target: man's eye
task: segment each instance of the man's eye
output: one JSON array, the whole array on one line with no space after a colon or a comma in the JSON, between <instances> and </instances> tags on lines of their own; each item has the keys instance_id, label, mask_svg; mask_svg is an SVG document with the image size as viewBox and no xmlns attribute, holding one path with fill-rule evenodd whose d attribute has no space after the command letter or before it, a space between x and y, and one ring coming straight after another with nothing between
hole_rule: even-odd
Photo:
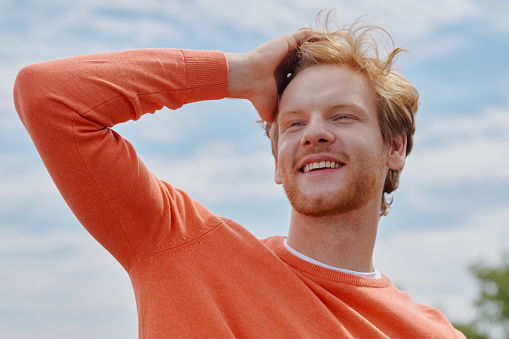
<instances>
[{"instance_id":1,"label":"man's eye","mask_svg":"<svg viewBox=\"0 0 509 339\"><path fill-rule=\"evenodd\" d=\"M302 126L303 124L302 122L296 121L298 122L293 122L289 124L290 127L297 126Z\"/></svg>"},{"instance_id":2,"label":"man's eye","mask_svg":"<svg viewBox=\"0 0 509 339\"><path fill-rule=\"evenodd\" d=\"M346 115L340 115L334 118L336 119L333 120L340 120L347 119L350 117Z\"/></svg>"}]
</instances>

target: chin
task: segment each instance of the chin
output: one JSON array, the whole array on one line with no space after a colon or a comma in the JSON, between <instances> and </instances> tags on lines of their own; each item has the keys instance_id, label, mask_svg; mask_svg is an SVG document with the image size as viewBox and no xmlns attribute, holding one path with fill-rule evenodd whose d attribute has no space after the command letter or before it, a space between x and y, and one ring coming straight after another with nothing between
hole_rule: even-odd
<instances>
[{"instance_id":1,"label":"chin","mask_svg":"<svg viewBox=\"0 0 509 339\"><path fill-rule=\"evenodd\" d=\"M348 181L345 185L326 190L318 190L319 186L305 189L309 187L301 187L294 181L287 182L283 186L288 199L293 209L297 212L303 215L316 217L331 216L335 216L347 213L371 206L375 206L379 211L383 186L383 182L375 176L366 176L361 179Z\"/></svg>"},{"instance_id":2,"label":"chin","mask_svg":"<svg viewBox=\"0 0 509 339\"><path fill-rule=\"evenodd\" d=\"M359 191L349 190L343 190L336 192L323 193L319 195L315 194L306 194L301 191L290 188L284 187L288 199L293 209L299 213L308 216L318 217L338 215L347 213L358 209L368 204L370 200L368 196L359 193Z\"/></svg>"}]
</instances>

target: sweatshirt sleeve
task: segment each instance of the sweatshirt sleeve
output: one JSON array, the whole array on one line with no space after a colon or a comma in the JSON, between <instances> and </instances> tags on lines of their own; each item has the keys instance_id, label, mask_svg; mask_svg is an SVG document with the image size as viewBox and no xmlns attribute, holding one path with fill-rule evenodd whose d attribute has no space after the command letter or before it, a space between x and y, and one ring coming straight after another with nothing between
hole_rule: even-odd
<instances>
[{"instance_id":1,"label":"sweatshirt sleeve","mask_svg":"<svg viewBox=\"0 0 509 339\"><path fill-rule=\"evenodd\" d=\"M156 251L161 251L170 246L175 246L200 233L214 216L201 205L193 201L184 193L157 179L137 156L131 144L111 129L115 124L138 119L145 113L153 113L165 106L171 109L176 109L187 103L224 98L227 92L228 80L227 64L223 53L214 51L198 51L163 49L149 49L97 54L60 59L27 66L19 72L14 89L15 106L41 157L57 187L69 206L82 224L127 270L140 260Z\"/></svg>"}]
</instances>

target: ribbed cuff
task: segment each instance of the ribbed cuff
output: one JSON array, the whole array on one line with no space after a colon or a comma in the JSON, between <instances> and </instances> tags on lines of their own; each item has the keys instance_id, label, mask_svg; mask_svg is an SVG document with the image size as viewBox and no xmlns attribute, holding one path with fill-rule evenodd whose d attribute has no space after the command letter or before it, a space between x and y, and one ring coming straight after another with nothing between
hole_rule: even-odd
<instances>
[{"instance_id":1,"label":"ribbed cuff","mask_svg":"<svg viewBox=\"0 0 509 339\"><path fill-rule=\"evenodd\" d=\"M227 94L228 86L228 68L225 55L219 51L207 51L181 50L186 64L187 72L188 95L185 103L189 103L206 100L215 100L225 98Z\"/></svg>"}]
</instances>

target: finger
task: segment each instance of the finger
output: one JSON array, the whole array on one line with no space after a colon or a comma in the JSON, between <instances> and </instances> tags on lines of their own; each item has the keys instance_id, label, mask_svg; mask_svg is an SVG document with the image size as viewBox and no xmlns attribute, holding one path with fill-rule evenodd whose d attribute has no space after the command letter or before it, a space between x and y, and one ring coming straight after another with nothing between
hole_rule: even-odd
<instances>
[{"instance_id":1,"label":"finger","mask_svg":"<svg viewBox=\"0 0 509 339\"><path fill-rule=\"evenodd\" d=\"M255 98L253 98L252 103L261 119L265 121L269 124L273 122L277 108L277 99L278 101L276 90L274 85L268 86L267 90L259 96Z\"/></svg>"},{"instance_id":2,"label":"finger","mask_svg":"<svg viewBox=\"0 0 509 339\"><path fill-rule=\"evenodd\" d=\"M277 108L277 98L273 98L273 100L265 100L254 105L257 112L261 119L271 125L274 120Z\"/></svg>"},{"instance_id":3,"label":"finger","mask_svg":"<svg viewBox=\"0 0 509 339\"><path fill-rule=\"evenodd\" d=\"M306 41L311 35L311 30L307 28L304 28L297 31L290 34L289 34L295 41L297 45L299 45Z\"/></svg>"}]
</instances>

